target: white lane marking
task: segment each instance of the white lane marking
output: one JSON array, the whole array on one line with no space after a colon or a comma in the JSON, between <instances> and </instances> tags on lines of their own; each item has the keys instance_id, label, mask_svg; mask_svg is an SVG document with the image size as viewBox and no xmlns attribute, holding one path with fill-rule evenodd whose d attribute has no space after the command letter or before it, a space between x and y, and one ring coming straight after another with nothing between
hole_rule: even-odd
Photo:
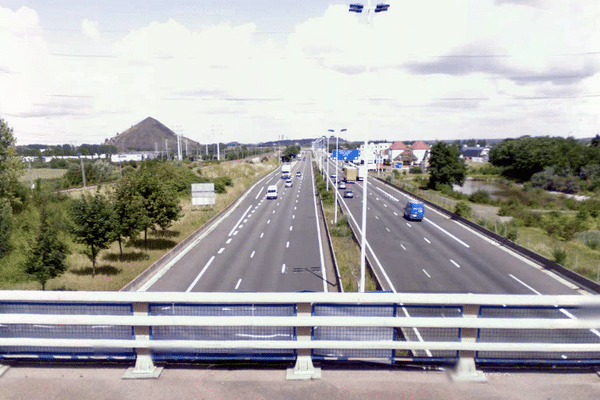
<instances>
[{"instance_id":1,"label":"white lane marking","mask_svg":"<svg viewBox=\"0 0 600 400\"><path fill-rule=\"evenodd\" d=\"M240 278L237 283L235 287L235 289L236 291L239 287L241 283L242 279Z\"/></svg>"},{"instance_id":2,"label":"white lane marking","mask_svg":"<svg viewBox=\"0 0 600 400\"><path fill-rule=\"evenodd\" d=\"M255 252L254 250L251 254L250 258L253 258L255 254Z\"/></svg>"},{"instance_id":3,"label":"white lane marking","mask_svg":"<svg viewBox=\"0 0 600 400\"><path fill-rule=\"evenodd\" d=\"M226 242L226 244L229 244L232 240L232 238L229 238Z\"/></svg>"},{"instance_id":4,"label":"white lane marking","mask_svg":"<svg viewBox=\"0 0 600 400\"><path fill-rule=\"evenodd\" d=\"M238 233L237 229L233 234L233 236L236 236Z\"/></svg>"},{"instance_id":5,"label":"white lane marking","mask_svg":"<svg viewBox=\"0 0 600 400\"><path fill-rule=\"evenodd\" d=\"M281 273L285 273L285 270L286 266L284 263L282 266Z\"/></svg>"},{"instance_id":6,"label":"white lane marking","mask_svg":"<svg viewBox=\"0 0 600 400\"><path fill-rule=\"evenodd\" d=\"M252 205L250 205L243 214L238 221L234 226L230 232L229 232L228 236L232 236L232 234L237 228L239 224L240 224L252 207Z\"/></svg>"},{"instance_id":7,"label":"white lane marking","mask_svg":"<svg viewBox=\"0 0 600 400\"><path fill-rule=\"evenodd\" d=\"M277 203L277 206L281 205L279 204L281 203Z\"/></svg>"},{"instance_id":8,"label":"white lane marking","mask_svg":"<svg viewBox=\"0 0 600 400\"><path fill-rule=\"evenodd\" d=\"M512 274L509 274L509 276L527 288L538 295L542 295L542 293L541 293L521 280L516 277Z\"/></svg>"},{"instance_id":9,"label":"white lane marking","mask_svg":"<svg viewBox=\"0 0 600 400\"><path fill-rule=\"evenodd\" d=\"M378 219L380 218L376 215L375 218Z\"/></svg>"},{"instance_id":10,"label":"white lane marking","mask_svg":"<svg viewBox=\"0 0 600 400\"><path fill-rule=\"evenodd\" d=\"M295 219L295 215L292 215L292 219Z\"/></svg>"},{"instance_id":11,"label":"white lane marking","mask_svg":"<svg viewBox=\"0 0 600 400\"><path fill-rule=\"evenodd\" d=\"M239 225L238 229L244 228L242 227L245 225L241 224L243 225Z\"/></svg>"},{"instance_id":12,"label":"white lane marking","mask_svg":"<svg viewBox=\"0 0 600 400\"><path fill-rule=\"evenodd\" d=\"M379 199L380 198L376 197L376 200L379 201ZM372 193L371 194L372 196Z\"/></svg>"},{"instance_id":13,"label":"white lane marking","mask_svg":"<svg viewBox=\"0 0 600 400\"><path fill-rule=\"evenodd\" d=\"M218 254L224 253L222 252L226 249L224 248L220 248L219 252L218 250Z\"/></svg>"},{"instance_id":14,"label":"white lane marking","mask_svg":"<svg viewBox=\"0 0 600 400\"><path fill-rule=\"evenodd\" d=\"M290 229L288 230L292 231L293 227L294 226L290 226Z\"/></svg>"},{"instance_id":15,"label":"white lane marking","mask_svg":"<svg viewBox=\"0 0 600 400\"><path fill-rule=\"evenodd\" d=\"M261 187L257 194L255 198L255 200L257 200L263 191L264 187L265 186Z\"/></svg>"},{"instance_id":16,"label":"white lane marking","mask_svg":"<svg viewBox=\"0 0 600 400\"><path fill-rule=\"evenodd\" d=\"M450 259L451 263L453 264L458 268L460 268L460 265L456 262L454 260Z\"/></svg>"},{"instance_id":17,"label":"white lane marking","mask_svg":"<svg viewBox=\"0 0 600 400\"><path fill-rule=\"evenodd\" d=\"M407 222L406 224L408 227L412 227L410 223Z\"/></svg>"},{"instance_id":18,"label":"white lane marking","mask_svg":"<svg viewBox=\"0 0 600 400\"><path fill-rule=\"evenodd\" d=\"M509 274L509 276L530 290L538 295L542 295L542 293L536 290L511 274ZM578 318L566 310L560 307L559 311L566 316L571 319L576 319ZM600 337L600 332L596 329L589 329L590 332L599 337Z\"/></svg>"},{"instance_id":19,"label":"white lane marking","mask_svg":"<svg viewBox=\"0 0 600 400\"><path fill-rule=\"evenodd\" d=\"M287 240L286 247L286 248L290 248L289 247L290 242L288 241Z\"/></svg>"},{"instance_id":20,"label":"white lane marking","mask_svg":"<svg viewBox=\"0 0 600 400\"><path fill-rule=\"evenodd\" d=\"M427 218L424 218L425 221L430 223L444 233L464 246L468 248L470 248L470 246L466 243L461 240L455 236L438 225L432 221Z\"/></svg>"},{"instance_id":21,"label":"white lane marking","mask_svg":"<svg viewBox=\"0 0 600 400\"><path fill-rule=\"evenodd\" d=\"M264 232L262 232L260 236L260 238L263 238L264 234Z\"/></svg>"},{"instance_id":22,"label":"white lane marking","mask_svg":"<svg viewBox=\"0 0 600 400\"><path fill-rule=\"evenodd\" d=\"M388 193L382 189L378 187L375 187L382 192L392 200L398 202L399 202L399 199L398 199L392 195Z\"/></svg>"},{"instance_id":23,"label":"white lane marking","mask_svg":"<svg viewBox=\"0 0 600 400\"><path fill-rule=\"evenodd\" d=\"M394 215L398 216L399 215L395 212L394 211Z\"/></svg>"},{"instance_id":24,"label":"white lane marking","mask_svg":"<svg viewBox=\"0 0 600 400\"><path fill-rule=\"evenodd\" d=\"M399 245L405 250L406 250L405 246L403 244Z\"/></svg>"},{"instance_id":25,"label":"white lane marking","mask_svg":"<svg viewBox=\"0 0 600 400\"><path fill-rule=\"evenodd\" d=\"M368 211L372 210L369 208L371 207L366 207L368 208Z\"/></svg>"},{"instance_id":26,"label":"white lane marking","mask_svg":"<svg viewBox=\"0 0 600 400\"><path fill-rule=\"evenodd\" d=\"M244 219L243 223L245 223L249 220L247 219L248 218Z\"/></svg>"},{"instance_id":27,"label":"white lane marking","mask_svg":"<svg viewBox=\"0 0 600 400\"><path fill-rule=\"evenodd\" d=\"M296 200L296 203L298 203L298 200Z\"/></svg>"},{"instance_id":28,"label":"white lane marking","mask_svg":"<svg viewBox=\"0 0 600 400\"><path fill-rule=\"evenodd\" d=\"M431 278L430 274L428 274L428 272L424 269L421 270L426 274L428 278Z\"/></svg>"},{"instance_id":29,"label":"white lane marking","mask_svg":"<svg viewBox=\"0 0 600 400\"><path fill-rule=\"evenodd\" d=\"M431 244L431 240L430 242L425 236L424 239L428 244Z\"/></svg>"},{"instance_id":30,"label":"white lane marking","mask_svg":"<svg viewBox=\"0 0 600 400\"><path fill-rule=\"evenodd\" d=\"M424 341L418 329L413 327L413 331L420 342L424 342ZM410 315L405 307L402 307L402 309L406 317L410 317ZM430 350L426 349L425 351L427 355L427 356L432 357L432 354Z\"/></svg>"},{"instance_id":31,"label":"white lane marking","mask_svg":"<svg viewBox=\"0 0 600 400\"><path fill-rule=\"evenodd\" d=\"M297 210L297 207L295 205L294 210Z\"/></svg>"},{"instance_id":32,"label":"white lane marking","mask_svg":"<svg viewBox=\"0 0 600 400\"><path fill-rule=\"evenodd\" d=\"M388 207L387 204L384 203L384 205L383 203L384 207L388 208L386 207Z\"/></svg>"},{"instance_id":33,"label":"white lane marking","mask_svg":"<svg viewBox=\"0 0 600 400\"><path fill-rule=\"evenodd\" d=\"M388 232L391 232L389 228L387 226L386 229Z\"/></svg>"},{"instance_id":34,"label":"white lane marking","mask_svg":"<svg viewBox=\"0 0 600 400\"><path fill-rule=\"evenodd\" d=\"M187 289L186 292L190 292L192 289L198 282L202 276L206 271L212 262L215 258L215 256L212 256L209 260L195 279L192 283Z\"/></svg>"},{"instance_id":35,"label":"white lane marking","mask_svg":"<svg viewBox=\"0 0 600 400\"><path fill-rule=\"evenodd\" d=\"M270 224L270 220L269 221L268 219L267 224Z\"/></svg>"},{"instance_id":36,"label":"white lane marking","mask_svg":"<svg viewBox=\"0 0 600 400\"><path fill-rule=\"evenodd\" d=\"M274 209L272 213L275 213L275 211Z\"/></svg>"},{"instance_id":37,"label":"white lane marking","mask_svg":"<svg viewBox=\"0 0 600 400\"><path fill-rule=\"evenodd\" d=\"M313 183L312 187L313 191L313 200L315 220L317 232L317 236L319 247L319 253L320 257L322 278L323 286L323 291L328 293L327 280L327 272L325 268L324 252L323 248L323 244L319 222L317 208L316 194L315 190L315 186ZM313 182L315 181L313 169L311 167L311 181ZM298 202L298 200L295 201Z\"/></svg>"}]
</instances>

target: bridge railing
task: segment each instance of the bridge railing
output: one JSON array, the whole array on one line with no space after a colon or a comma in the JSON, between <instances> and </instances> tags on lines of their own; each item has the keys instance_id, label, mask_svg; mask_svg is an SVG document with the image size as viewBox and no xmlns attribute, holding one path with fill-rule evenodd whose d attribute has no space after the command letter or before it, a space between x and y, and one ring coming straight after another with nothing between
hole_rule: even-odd
<instances>
[{"instance_id":1,"label":"bridge railing","mask_svg":"<svg viewBox=\"0 0 600 400\"><path fill-rule=\"evenodd\" d=\"M135 367L128 370L127 377L145 377L161 373L154 363L162 361L223 359L258 359L295 361L295 367L288 370L288 379L317 378L321 372L313 364L313 360L344 360L357 359L384 360L392 363L407 360L436 363L453 364L455 379L483 380L475 365L488 362L507 363L600 364L600 296L570 296L374 293L197 293L0 291L0 358L101 359L101 358L135 360Z\"/></svg>"}]
</instances>

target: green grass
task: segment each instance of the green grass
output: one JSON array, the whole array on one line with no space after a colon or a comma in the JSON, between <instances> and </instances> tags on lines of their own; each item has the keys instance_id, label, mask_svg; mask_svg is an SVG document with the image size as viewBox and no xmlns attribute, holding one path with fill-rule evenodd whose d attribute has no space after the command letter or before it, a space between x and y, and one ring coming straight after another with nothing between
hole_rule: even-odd
<instances>
[{"instance_id":1,"label":"green grass","mask_svg":"<svg viewBox=\"0 0 600 400\"><path fill-rule=\"evenodd\" d=\"M66 169L37 168L31 170L31 175L34 182L38 179L46 180L51 179L58 179L63 177L68 170ZM19 178L19 182L29 182L30 178L29 170L24 170Z\"/></svg>"}]
</instances>

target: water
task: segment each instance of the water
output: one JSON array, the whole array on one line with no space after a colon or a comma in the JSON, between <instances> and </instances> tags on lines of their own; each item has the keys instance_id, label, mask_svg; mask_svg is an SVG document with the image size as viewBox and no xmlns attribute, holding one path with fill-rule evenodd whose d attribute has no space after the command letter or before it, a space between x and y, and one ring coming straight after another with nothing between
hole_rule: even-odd
<instances>
[{"instance_id":1,"label":"water","mask_svg":"<svg viewBox=\"0 0 600 400\"><path fill-rule=\"evenodd\" d=\"M453 185L452 188L455 191L468 195L470 195L477 191L482 190L488 192L493 199L495 193L501 190L499 188L487 181L483 181L475 180L470 179L465 182L462 187L458 185Z\"/></svg>"}]
</instances>

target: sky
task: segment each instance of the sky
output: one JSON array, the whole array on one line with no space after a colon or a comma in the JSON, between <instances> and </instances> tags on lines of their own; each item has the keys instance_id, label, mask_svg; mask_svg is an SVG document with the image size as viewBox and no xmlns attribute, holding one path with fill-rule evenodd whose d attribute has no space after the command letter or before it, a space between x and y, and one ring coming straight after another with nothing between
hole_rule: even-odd
<instances>
[{"instance_id":1,"label":"sky","mask_svg":"<svg viewBox=\"0 0 600 400\"><path fill-rule=\"evenodd\" d=\"M388 12L367 14L348 13L348 3L319 0L168 0L123 1L109 0L0 0L0 115L13 129L18 144L100 144L150 115L178 133L201 143L237 141L247 143L284 139L316 138L344 128L344 140L384 140L393 141L503 138L529 136L591 137L600 132L600 2L596 0L390 0Z\"/></svg>"}]
</instances>

